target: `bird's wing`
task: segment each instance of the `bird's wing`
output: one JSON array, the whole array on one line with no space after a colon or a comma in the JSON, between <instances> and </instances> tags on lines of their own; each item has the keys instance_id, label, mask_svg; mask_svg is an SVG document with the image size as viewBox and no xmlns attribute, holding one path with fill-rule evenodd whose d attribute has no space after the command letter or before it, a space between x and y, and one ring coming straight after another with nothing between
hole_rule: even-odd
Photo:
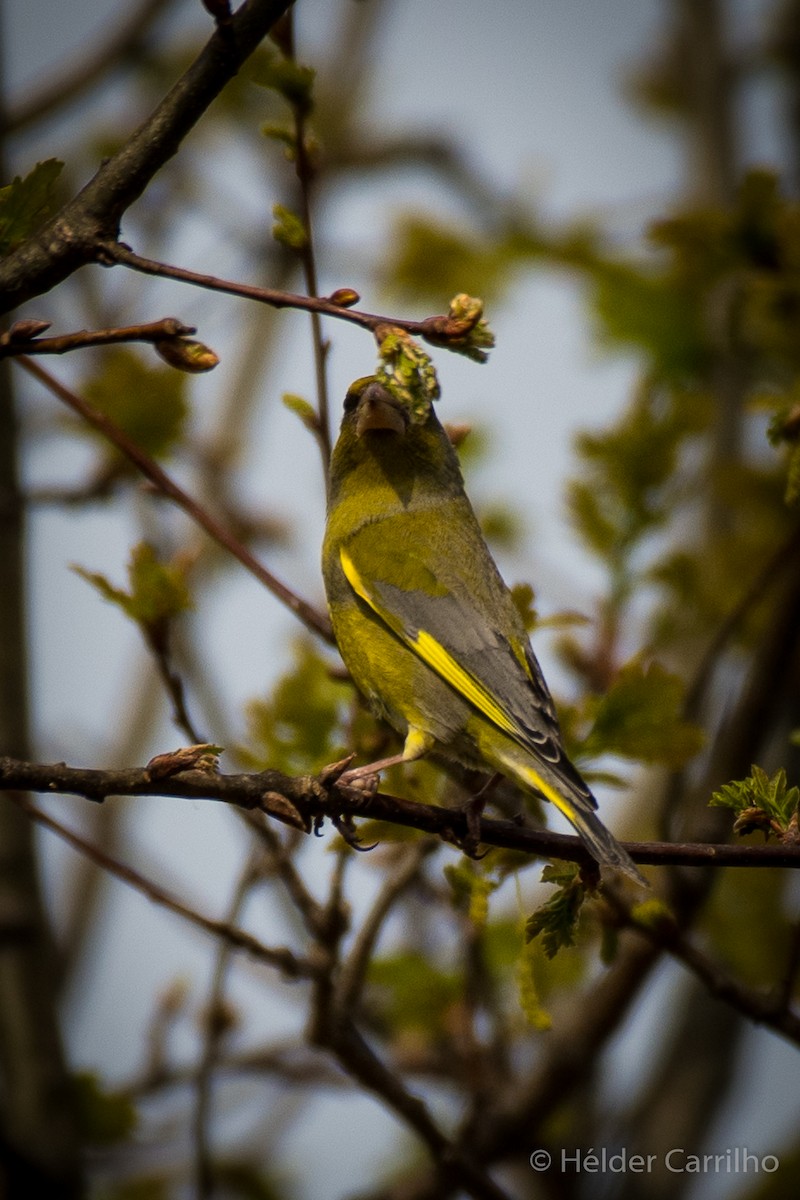
<instances>
[{"instance_id":1,"label":"bird's wing","mask_svg":"<svg viewBox=\"0 0 800 1200\"><path fill-rule=\"evenodd\" d=\"M525 646L518 657L508 638L496 629L467 594L457 594L440 582L427 565L416 559L412 549L404 548L405 573L426 584L410 590L386 579L372 579L359 563L357 544L340 549L341 566L352 589L409 648L500 730L559 771L565 762L552 701L532 652Z\"/></svg>"}]
</instances>

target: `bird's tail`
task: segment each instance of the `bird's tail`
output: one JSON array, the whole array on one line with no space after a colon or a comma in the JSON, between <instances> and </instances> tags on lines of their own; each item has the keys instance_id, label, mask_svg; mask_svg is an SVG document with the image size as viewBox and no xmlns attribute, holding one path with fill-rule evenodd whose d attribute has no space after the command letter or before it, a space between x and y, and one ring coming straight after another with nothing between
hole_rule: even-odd
<instances>
[{"instance_id":1,"label":"bird's tail","mask_svg":"<svg viewBox=\"0 0 800 1200\"><path fill-rule=\"evenodd\" d=\"M571 803L563 795L548 787L546 791L541 788L545 795L558 808L574 827L599 864L620 870L640 885L649 886L628 853L610 832L592 809Z\"/></svg>"},{"instance_id":2,"label":"bird's tail","mask_svg":"<svg viewBox=\"0 0 800 1200\"><path fill-rule=\"evenodd\" d=\"M574 783L565 770L558 772L558 783L549 779L540 771L515 759L506 764L520 782L524 781L557 807L573 826L599 865L619 870L639 884L648 887L648 883L641 874L628 853L605 826L595 812L596 801L576 771L564 759L564 766L570 768L575 775Z\"/></svg>"}]
</instances>

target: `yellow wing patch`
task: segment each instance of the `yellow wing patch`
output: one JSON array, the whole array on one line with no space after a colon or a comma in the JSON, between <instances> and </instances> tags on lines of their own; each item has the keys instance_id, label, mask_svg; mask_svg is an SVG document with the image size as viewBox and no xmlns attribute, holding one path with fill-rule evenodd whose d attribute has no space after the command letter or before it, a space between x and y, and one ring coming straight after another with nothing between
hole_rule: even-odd
<instances>
[{"instance_id":1,"label":"yellow wing patch","mask_svg":"<svg viewBox=\"0 0 800 1200\"><path fill-rule=\"evenodd\" d=\"M488 690L455 660L436 639L421 630L415 639L407 639L408 643L424 661L499 728L513 736L518 736L518 728Z\"/></svg>"},{"instance_id":2,"label":"yellow wing patch","mask_svg":"<svg viewBox=\"0 0 800 1200\"><path fill-rule=\"evenodd\" d=\"M358 572L352 559L344 548L340 548L340 561L345 575L353 590L367 603L377 612L377 611L359 573Z\"/></svg>"},{"instance_id":3,"label":"yellow wing patch","mask_svg":"<svg viewBox=\"0 0 800 1200\"><path fill-rule=\"evenodd\" d=\"M423 630L413 633L393 614L376 602L358 571L352 559L345 549L340 548L340 560L344 573L354 591L419 657L499 728L513 737L518 738L520 734L519 728L488 690L473 675L460 665L438 641Z\"/></svg>"}]
</instances>

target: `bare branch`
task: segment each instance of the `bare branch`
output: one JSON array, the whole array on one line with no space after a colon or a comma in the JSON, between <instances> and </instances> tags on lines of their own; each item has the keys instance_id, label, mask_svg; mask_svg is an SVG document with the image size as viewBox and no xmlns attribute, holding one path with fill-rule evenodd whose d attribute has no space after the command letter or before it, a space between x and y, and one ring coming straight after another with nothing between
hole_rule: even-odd
<instances>
[{"instance_id":1,"label":"bare branch","mask_svg":"<svg viewBox=\"0 0 800 1200\"><path fill-rule=\"evenodd\" d=\"M49 390L107 438L128 458L155 487L157 491L179 507L240 562L274 595L284 603L309 628L329 642L333 641L330 623L326 615L301 598L256 560L242 543L237 539L173 480L156 462L128 437L122 429L36 363L24 356L17 360L23 368L45 385Z\"/></svg>"},{"instance_id":2,"label":"bare branch","mask_svg":"<svg viewBox=\"0 0 800 1200\"><path fill-rule=\"evenodd\" d=\"M402 852L363 922L348 956L342 965L336 993L336 1002L342 1012L349 1013L357 1008L372 956L381 931L389 914L397 901L415 878L425 857L434 847L435 843L422 841L414 845L401 847Z\"/></svg>"},{"instance_id":3,"label":"bare branch","mask_svg":"<svg viewBox=\"0 0 800 1200\"><path fill-rule=\"evenodd\" d=\"M385 327L394 326L445 350L450 343L461 341L474 327L479 315L472 318L462 318L439 314L418 320L363 312L341 302L337 303L335 297L321 297L305 295L243 283L205 274L144 257L117 241L108 241L97 245L99 261L122 264L147 275L172 279L210 290L240 297L280 309L289 308L332 317L355 324L377 335Z\"/></svg>"},{"instance_id":4,"label":"bare branch","mask_svg":"<svg viewBox=\"0 0 800 1200\"><path fill-rule=\"evenodd\" d=\"M800 1015L790 1008L791 984L788 994L784 982L772 993L760 992L740 982L721 965L713 961L668 918L651 924L638 921L623 902L612 893L611 899L616 916L622 925L634 930L682 963L699 978L711 994L736 1009L753 1022L764 1025L783 1035L800 1046Z\"/></svg>"},{"instance_id":5,"label":"bare branch","mask_svg":"<svg viewBox=\"0 0 800 1200\"><path fill-rule=\"evenodd\" d=\"M245 0L228 23L216 29L203 50L147 119L102 166L81 192L36 234L0 262L0 311L7 311L57 285L84 264L97 260L97 244L117 238L120 222L127 208L144 193L156 173L178 152L186 136L276 22L290 6L291 0Z\"/></svg>"},{"instance_id":6,"label":"bare branch","mask_svg":"<svg viewBox=\"0 0 800 1200\"><path fill-rule=\"evenodd\" d=\"M227 942L232 946L277 969L289 979L313 978L316 969L311 964L299 958L290 950L284 947L272 948L265 945L247 932L229 923L208 917L191 908L158 884L148 879L139 872L115 859L22 798L13 797L31 818L69 843L72 847L93 860L106 871L129 885L155 903L186 919L197 927Z\"/></svg>"},{"instance_id":7,"label":"bare branch","mask_svg":"<svg viewBox=\"0 0 800 1200\"><path fill-rule=\"evenodd\" d=\"M160 343L184 343L184 339L196 332L195 327L185 325L175 318L165 318L151 323L100 330L82 330L51 337L26 336L28 326L32 324L47 327L45 322L19 321L6 332L0 334L0 359L9 357L25 355L59 355L78 349L96 346L135 342L149 343L158 347ZM214 354L202 369L208 369L218 362Z\"/></svg>"}]
</instances>

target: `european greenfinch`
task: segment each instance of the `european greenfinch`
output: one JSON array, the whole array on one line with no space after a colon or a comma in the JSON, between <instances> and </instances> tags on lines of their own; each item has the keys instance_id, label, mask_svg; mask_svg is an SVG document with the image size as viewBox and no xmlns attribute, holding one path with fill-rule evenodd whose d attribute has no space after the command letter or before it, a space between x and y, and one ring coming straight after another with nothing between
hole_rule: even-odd
<instances>
[{"instance_id":1,"label":"european greenfinch","mask_svg":"<svg viewBox=\"0 0 800 1200\"><path fill-rule=\"evenodd\" d=\"M511 594L500 576L466 494L457 455L429 400L413 407L397 399L375 376L358 379L347 392L340 433L331 458L327 523L323 549L323 575L333 629L345 665L373 711L392 725L405 739L403 754L358 770L365 772L435 752L473 769L494 768L527 791L550 800L571 822L597 862L644 882L629 855L599 820L593 795L564 752L553 702Z\"/></svg>"}]
</instances>

